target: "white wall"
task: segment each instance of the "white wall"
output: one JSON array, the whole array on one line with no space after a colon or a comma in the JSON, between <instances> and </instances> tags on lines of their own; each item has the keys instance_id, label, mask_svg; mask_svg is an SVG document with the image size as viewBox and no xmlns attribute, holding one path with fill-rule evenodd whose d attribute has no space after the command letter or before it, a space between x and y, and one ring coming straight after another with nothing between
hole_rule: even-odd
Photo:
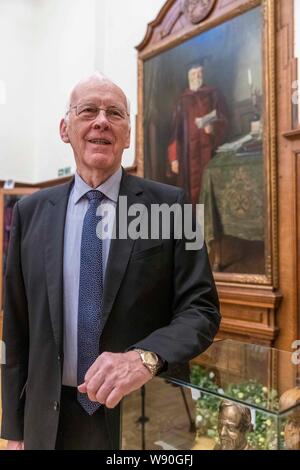
<instances>
[{"instance_id":1,"label":"white wall","mask_svg":"<svg viewBox=\"0 0 300 470\"><path fill-rule=\"evenodd\" d=\"M147 23L153 20L164 3L164 0L153 0L149 1L131 0L127 3L122 0L0 0L0 81L4 80L7 86L7 103L0 105L0 179L12 178L19 181L34 182L56 178L58 169L67 166L74 168L71 148L60 141L58 130L59 121L64 112L69 90L79 79L98 69L122 87L131 100L132 108L132 146L124 155L123 165L127 166L133 164L134 158L135 128L134 124L137 111L137 62L135 46L142 40L146 31Z\"/></svg>"},{"instance_id":2,"label":"white wall","mask_svg":"<svg viewBox=\"0 0 300 470\"><path fill-rule=\"evenodd\" d=\"M96 67L100 69L103 64L103 71L125 91L131 102L131 119L132 123L131 142L131 148L124 152L123 162L124 166L129 166L134 162L135 142L135 116L137 113L137 52L135 48L143 39L147 28L147 24L154 19L165 2L165 0L131 0L127 1L121 0L107 0L105 8L105 47L101 54L97 54L95 63ZM101 17L102 1L98 1L96 16L98 22Z\"/></svg>"},{"instance_id":3,"label":"white wall","mask_svg":"<svg viewBox=\"0 0 300 470\"><path fill-rule=\"evenodd\" d=\"M0 79L2 83L2 88L6 88L6 96L2 96L0 107L0 179L7 179L12 178L22 181L29 181L34 179L35 170L33 157L34 149L33 141L34 121L34 110L33 106L34 96L32 84L32 73L34 66L34 3L30 0L0 0Z\"/></svg>"},{"instance_id":4,"label":"white wall","mask_svg":"<svg viewBox=\"0 0 300 470\"><path fill-rule=\"evenodd\" d=\"M38 24L36 39L37 60L35 72L36 114L34 142L35 142L35 166L37 170L36 181L41 181L56 178L58 169L67 166L74 166L71 148L61 141L58 132L59 122L65 111L69 91L78 80L94 71L95 51L95 0L38 0L35 15Z\"/></svg>"}]
</instances>

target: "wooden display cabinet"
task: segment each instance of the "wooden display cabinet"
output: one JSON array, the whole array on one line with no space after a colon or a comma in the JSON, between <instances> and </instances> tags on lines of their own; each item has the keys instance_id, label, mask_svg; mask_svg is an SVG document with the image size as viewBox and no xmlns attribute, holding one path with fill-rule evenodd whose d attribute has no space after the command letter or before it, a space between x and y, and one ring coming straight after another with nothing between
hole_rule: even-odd
<instances>
[{"instance_id":1,"label":"wooden display cabinet","mask_svg":"<svg viewBox=\"0 0 300 470\"><path fill-rule=\"evenodd\" d=\"M13 207L16 202L22 198L27 196L38 190L38 188L32 187L19 187L14 189L0 189L0 265L1 269L0 278L0 338L2 335L2 327L3 307L3 303L4 276L7 253L9 239L9 235L11 226L12 213Z\"/></svg>"}]
</instances>

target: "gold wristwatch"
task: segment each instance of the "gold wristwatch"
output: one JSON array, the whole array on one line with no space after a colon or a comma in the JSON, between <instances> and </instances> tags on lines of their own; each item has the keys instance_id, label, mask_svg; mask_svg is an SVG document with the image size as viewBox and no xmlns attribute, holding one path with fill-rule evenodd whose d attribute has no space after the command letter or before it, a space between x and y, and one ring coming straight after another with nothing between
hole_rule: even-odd
<instances>
[{"instance_id":1,"label":"gold wristwatch","mask_svg":"<svg viewBox=\"0 0 300 470\"><path fill-rule=\"evenodd\" d=\"M150 351L139 349L134 349L134 351L138 352L145 367L151 372L153 378L156 374L157 374L161 366L161 361L158 356L154 353Z\"/></svg>"}]
</instances>

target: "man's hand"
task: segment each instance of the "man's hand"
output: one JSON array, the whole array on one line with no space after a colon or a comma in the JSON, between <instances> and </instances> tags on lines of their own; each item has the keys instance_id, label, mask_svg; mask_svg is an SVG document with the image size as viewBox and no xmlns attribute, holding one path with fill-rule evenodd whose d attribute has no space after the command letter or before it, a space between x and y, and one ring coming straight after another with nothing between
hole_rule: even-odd
<instances>
[{"instance_id":1,"label":"man's hand","mask_svg":"<svg viewBox=\"0 0 300 470\"><path fill-rule=\"evenodd\" d=\"M209 135L213 133L214 129L212 125L210 124L206 125L204 128L204 132Z\"/></svg>"},{"instance_id":2,"label":"man's hand","mask_svg":"<svg viewBox=\"0 0 300 470\"><path fill-rule=\"evenodd\" d=\"M10 441L10 439L7 443L6 450L24 450L24 442L22 441Z\"/></svg>"},{"instance_id":3,"label":"man's hand","mask_svg":"<svg viewBox=\"0 0 300 470\"><path fill-rule=\"evenodd\" d=\"M178 160L173 160L171 163L171 170L174 174L178 174L179 172L179 164Z\"/></svg>"},{"instance_id":4,"label":"man's hand","mask_svg":"<svg viewBox=\"0 0 300 470\"><path fill-rule=\"evenodd\" d=\"M152 375L148 369L142 363L139 353L135 351L131 351L124 353L113 353L105 352L101 354L87 372L85 376L85 382L77 387L80 393L87 393L90 400L96 402L103 404L108 408L114 408L120 402L123 397L136 390L152 379Z\"/></svg>"}]
</instances>

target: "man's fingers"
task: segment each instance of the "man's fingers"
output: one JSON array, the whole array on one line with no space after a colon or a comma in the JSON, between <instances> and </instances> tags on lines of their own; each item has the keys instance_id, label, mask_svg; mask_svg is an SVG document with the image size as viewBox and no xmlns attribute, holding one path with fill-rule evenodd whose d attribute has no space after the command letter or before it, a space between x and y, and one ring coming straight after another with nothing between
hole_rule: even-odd
<instances>
[{"instance_id":1,"label":"man's fingers","mask_svg":"<svg viewBox=\"0 0 300 470\"><path fill-rule=\"evenodd\" d=\"M113 383L109 382L104 382L104 383L99 389L96 395L96 398L98 402L105 405L108 397L112 391L114 387Z\"/></svg>"},{"instance_id":2,"label":"man's fingers","mask_svg":"<svg viewBox=\"0 0 300 470\"><path fill-rule=\"evenodd\" d=\"M110 368L111 365L112 367L112 353L105 352L101 353L87 371L85 375L85 382L89 382L99 370L100 369L102 370L106 368Z\"/></svg>"},{"instance_id":3,"label":"man's fingers","mask_svg":"<svg viewBox=\"0 0 300 470\"><path fill-rule=\"evenodd\" d=\"M98 401L96 396L100 388L104 382L105 381L105 377L104 377L102 372L101 371L97 371L97 373L88 381L86 381L86 392L88 396L91 401Z\"/></svg>"},{"instance_id":4,"label":"man's fingers","mask_svg":"<svg viewBox=\"0 0 300 470\"><path fill-rule=\"evenodd\" d=\"M84 378L86 383L88 383L97 372L99 368L99 358L97 358L97 359L87 371Z\"/></svg>"},{"instance_id":5,"label":"man's fingers","mask_svg":"<svg viewBox=\"0 0 300 470\"><path fill-rule=\"evenodd\" d=\"M171 169L173 173L178 173L179 171L179 164L177 160L175 160L171 162Z\"/></svg>"},{"instance_id":6,"label":"man's fingers","mask_svg":"<svg viewBox=\"0 0 300 470\"><path fill-rule=\"evenodd\" d=\"M109 395L106 400L105 405L108 408L113 408L118 405L119 401L120 402L124 395L123 394L120 390L119 388L114 388Z\"/></svg>"},{"instance_id":7,"label":"man's fingers","mask_svg":"<svg viewBox=\"0 0 300 470\"><path fill-rule=\"evenodd\" d=\"M84 383L82 384L77 387L79 392L82 393L87 393L87 387L86 383Z\"/></svg>"}]
</instances>

